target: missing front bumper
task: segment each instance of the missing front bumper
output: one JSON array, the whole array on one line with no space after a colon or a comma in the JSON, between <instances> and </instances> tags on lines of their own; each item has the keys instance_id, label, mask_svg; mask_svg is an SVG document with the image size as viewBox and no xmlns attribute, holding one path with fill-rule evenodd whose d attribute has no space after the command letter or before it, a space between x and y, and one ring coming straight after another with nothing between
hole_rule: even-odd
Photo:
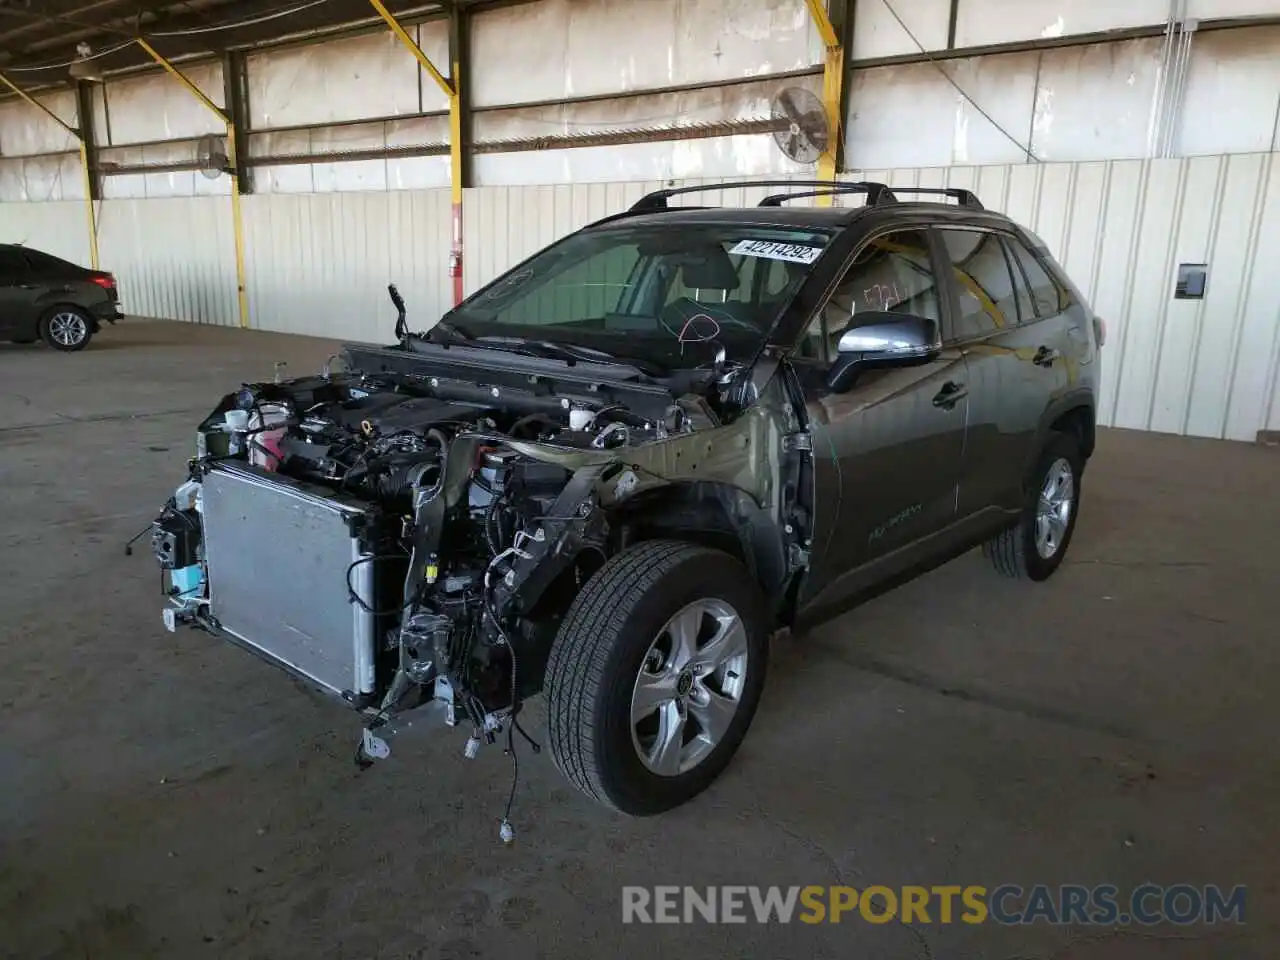
<instances>
[{"instance_id":1,"label":"missing front bumper","mask_svg":"<svg viewBox=\"0 0 1280 960\"><path fill-rule=\"evenodd\" d=\"M350 595L374 597L374 561L357 530L369 513L359 505L283 483L250 468L229 464L214 464L203 480L203 535L209 587L209 612L220 630L262 655L330 692L362 700L375 691L376 617Z\"/></svg>"}]
</instances>

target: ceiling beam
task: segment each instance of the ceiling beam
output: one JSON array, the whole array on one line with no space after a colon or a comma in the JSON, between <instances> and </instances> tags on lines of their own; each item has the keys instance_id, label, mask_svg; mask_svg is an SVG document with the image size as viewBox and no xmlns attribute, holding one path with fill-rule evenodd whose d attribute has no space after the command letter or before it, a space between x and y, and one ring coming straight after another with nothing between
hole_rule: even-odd
<instances>
[{"instance_id":1,"label":"ceiling beam","mask_svg":"<svg viewBox=\"0 0 1280 960\"><path fill-rule=\"evenodd\" d=\"M173 31L205 28L214 24L233 23L280 11L303 0L219 0L101 0L87 4L80 0L49 3L47 9L51 14L101 22L95 31L69 31L65 23L37 21L30 26L31 34L13 43L5 42L7 17L0 16L0 69L8 70L30 90L70 84L66 65L34 70L28 67L66 64L78 58L76 44L83 39L96 50L108 49L133 35L140 22L143 35L168 59L185 62L198 57L220 57L230 50L242 50L317 39L328 39L384 27L366 0L330 0L296 14L238 28L178 36L156 35ZM406 25L444 16L452 2L474 13L541 0L398 0L391 12ZM157 68L142 50L133 45L96 59L94 64L107 76ZM139 1L147 5L139 18L136 5Z\"/></svg>"},{"instance_id":2,"label":"ceiling beam","mask_svg":"<svg viewBox=\"0 0 1280 960\"><path fill-rule=\"evenodd\" d=\"M187 4L175 5L171 1L149 7L140 14L119 10L90 27L69 30L66 23L46 21L35 26L46 35L28 34L21 42L9 43L0 33L0 64L23 67L68 61L77 58L76 45L83 40L97 50L108 48L140 33L162 46L167 57L187 57L203 53L219 55L228 48L255 44L290 31L301 31L367 17L368 6L360 0L331 0L295 14L245 26L209 31L210 26L250 20L288 8L287 0L226 0L191 13ZM108 71L151 62L142 52L135 50L101 58L100 66ZM57 70L30 72L36 78L57 74ZM167 35L173 32L193 30L199 32L177 36Z\"/></svg>"},{"instance_id":3,"label":"ceiling beam","mask_svg":"<svg viewBox=\"0 0 1280 960\"><path fill-rule=\"evenodd\" d=\"M0 25L0 46L5 47L15 46L14 41L35 33L48 32L51 26L69 22L83 22L91 25L99 23L108 17L118 15L122 9L136 10L138 5L127 0L100 0L96 3L60 2L53 0L35 8L7 2L0 11L4 16L4 20Z\"/></svg>"}]
</instances>

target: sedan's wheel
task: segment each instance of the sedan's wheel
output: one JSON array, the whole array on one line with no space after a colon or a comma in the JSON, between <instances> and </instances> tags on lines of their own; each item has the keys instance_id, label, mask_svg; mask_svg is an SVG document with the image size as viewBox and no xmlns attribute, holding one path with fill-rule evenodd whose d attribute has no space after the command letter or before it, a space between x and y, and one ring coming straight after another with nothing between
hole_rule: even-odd
<instances>
[{"instance_id":1,"label":"sedan's wheel","mask_svg":"<svg viewBox=\"0 0 1280 960\"><path fill-rule=\"evenodd\" d=\"M569 780L594 799L631 815L658 813L684 803L708 787L728 764L746 733L759 701L767 664L767 623L759 590L740 563L722 552L672 541L650 541L612 557L582 588L559 631L547 667L548 712L551 750L556 763Z\"/></svg>"},{"instance_id":2,"label":"sedan's wheel","mask_svg":"<svg viewBox=\"0 0 1280 960\"><path fill-rule=\"evenodd\" d=\"M998 571L1008 576L1039 581L1047 579L1061 563L1068 547L1078 514L1082 459L1076 439L1066 434L1055 434L1040 457L1028 500L1018 524L984 544L984 552Z\"/></svg>"},{"instance_id":3,"label":"sedan's wheel","mask_svg":"<svg viewBox=\"0 0 1280 960\"><path fill-rule=\"evenodd\" d=\"M88 317L78 308L67 306L60 306L52 309L44 318L41 324L41 333L46 342L55 349L70 352L77 351L84 348L92 337L92 326Z\"/></svg>"}]
</instances>

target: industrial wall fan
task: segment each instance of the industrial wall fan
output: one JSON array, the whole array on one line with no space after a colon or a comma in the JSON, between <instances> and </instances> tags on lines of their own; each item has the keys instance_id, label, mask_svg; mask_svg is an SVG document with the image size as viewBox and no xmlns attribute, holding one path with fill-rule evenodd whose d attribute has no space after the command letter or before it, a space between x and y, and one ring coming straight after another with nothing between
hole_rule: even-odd
<instances>
[{"instance_id":1,"label":"industrial wall fan","mask_svg":"<svg viewBox=\"0 0 1280 960\"><path fill-rule=\"evenodd\" d=\"M206 178L212 180L224 173L230 173L229 162L225 145L222 138L214 134L205 134L197 141L196 160L199 169Z\"/></svg>"},{"instance_id":2,"label":"industrial wall fan","mask_svg":"<svg viewBox=\"0 0 1280 960\"><path fill-rule=\"evenodd\" d=\"M786 123L774 131L774 138L781 151L790 159L798 163L814 163L828 147L830 133L825 111L821 102L815 94L803 87L788 87L781 90L773 99L771 113L772 119Z\"/></svg>"}]
</instances>

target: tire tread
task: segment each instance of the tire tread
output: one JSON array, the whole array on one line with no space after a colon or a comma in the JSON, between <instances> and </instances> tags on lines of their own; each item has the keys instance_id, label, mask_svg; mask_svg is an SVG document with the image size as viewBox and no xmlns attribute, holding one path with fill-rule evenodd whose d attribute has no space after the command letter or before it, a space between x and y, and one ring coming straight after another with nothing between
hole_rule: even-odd
<instances>
[{"instance_id":1,"label":"tire tread","mask_svg":"<svg viewBox=\"0 0 1280 960\"><path fill-rule=\"evenodd\" d=\"M1015 579L1026 579L1025 536L1023 525L1019 524L1005 530L983 543L983 553L1001 575Z\"/></svg>"},{"instance_id":2,"label":"tire tread","mask_svg":"<svg viewBox=\"0 0 1280 960\"><path fill-rule=\"evenodd\" d=\"M1067 548L1065 543L1048 574L1036 575L1032 568L1033 562L1042 562L1032 551L1031 542L1035 503L1034 497L1038 496L1046 458L1056 452L1069 458L1073 466L1076 485L1077 507L1084 460L1080 454L1078 436L1054 431L1045 445L1037 461L1037 467L1028 492L1029 501L1015 525L1007 528L984 542L982 546L983 554L999 574L1017 580L1042 579L1050 574L1061 562ZM1077 508L1072 515L1072 531L1079 512Z\"/></svg>"},{"instance_id":3,"label":"tire tread","mask_svg":"<svg viewBox=\"0 0 1280 960\"><path fill-rule=\"evenodd\" d=\"M606 679L606 667L614 642L633 611L668 571L698 555L719 555L715 550L681 541L655 540L641 543L611 558L584 586L559 631L549 657L546 673L548 693L548 738L554 763L571 783L594 800L616 811L622 808L604 787L596 759L597 734L592 708L599 690Z\"/></svg>"}]
</instances>

